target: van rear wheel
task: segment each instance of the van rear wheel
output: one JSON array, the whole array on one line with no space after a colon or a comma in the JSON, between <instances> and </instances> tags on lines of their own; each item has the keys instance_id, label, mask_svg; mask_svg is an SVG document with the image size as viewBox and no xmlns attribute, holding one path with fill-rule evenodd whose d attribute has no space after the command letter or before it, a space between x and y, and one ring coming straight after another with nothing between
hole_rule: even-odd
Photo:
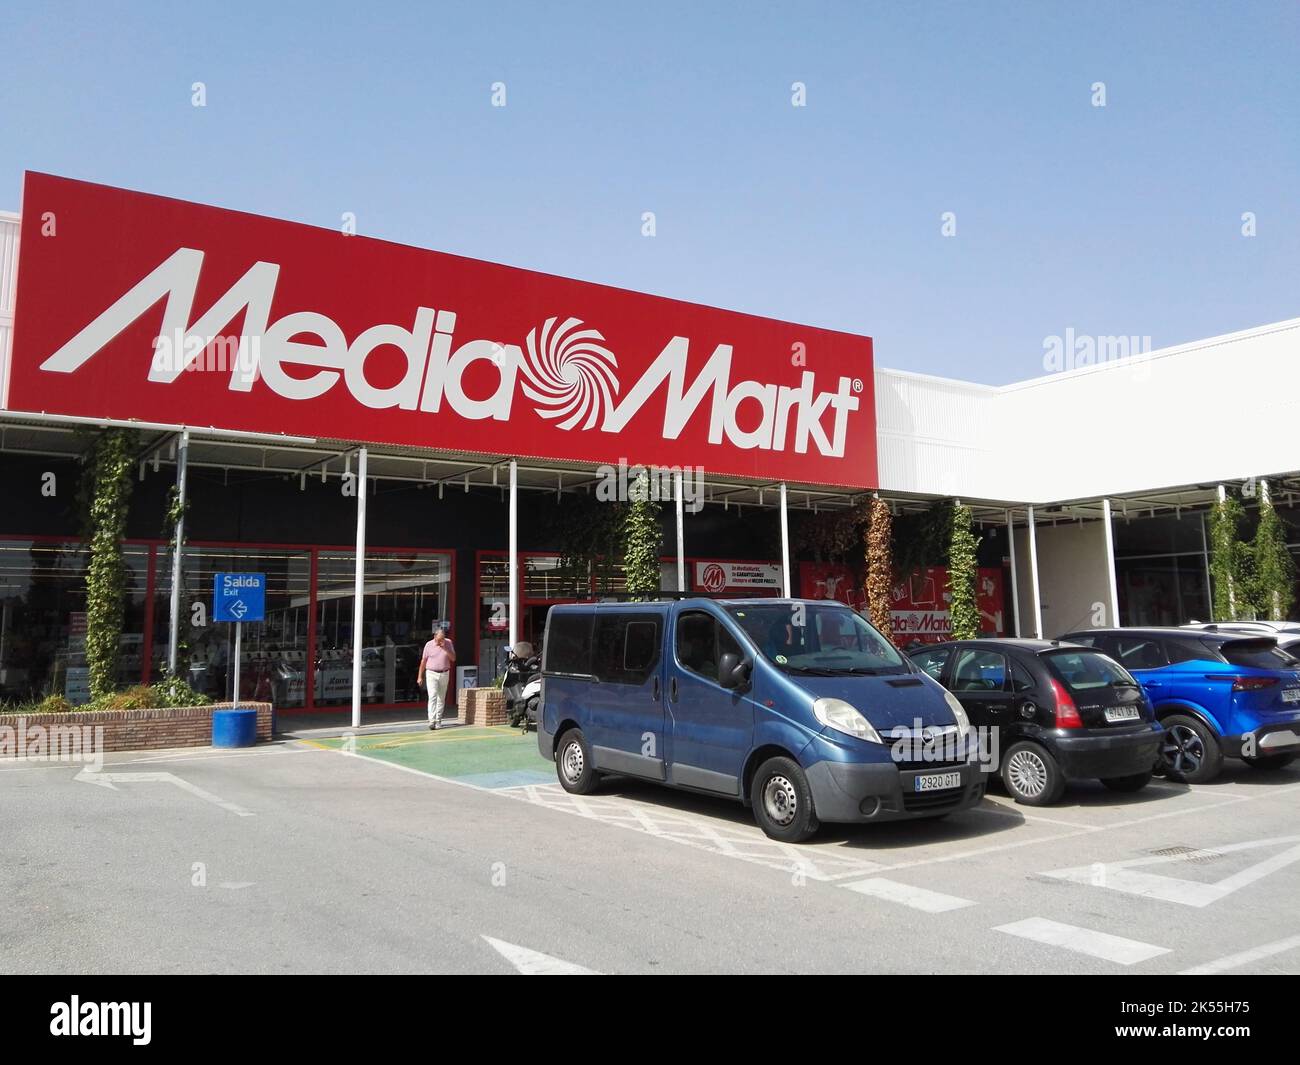
<instances>
[{"instance_id":1,"label":"van rear wheel","mask_svg":"<svg viewBox=\"0 0 1300 1065\"><path fill-rule=\"evenodd\" d=\"M557 746L555 760L559 782L566 791L575 794L586 794L594 790L599 778L593 762L589 745L579 729L574 728L565 732Z\"/></svg>"},{"instance_id":2,"label":"van rear wheel","mask_svg":"<svg viewBox=\"0 0 1300 1065\"><path fill-rule=\"evenodd\" d=\"M800 766L790 758L781 756L768 759L758 769L752 781L750 796L756 822L769 838L788 843L802 842L812 836L820 826L815 814L812 798L806 775Z\"/></svg>"}]
</instances>

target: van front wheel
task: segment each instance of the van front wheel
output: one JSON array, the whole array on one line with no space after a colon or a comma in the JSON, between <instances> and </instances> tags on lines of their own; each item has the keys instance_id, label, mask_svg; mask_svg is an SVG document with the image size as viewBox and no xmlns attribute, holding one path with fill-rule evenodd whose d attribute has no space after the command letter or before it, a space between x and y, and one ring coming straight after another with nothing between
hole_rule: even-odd
<instances>
[{"instance_id":1,"label":"van front wheel","mask_svg":"<svg viewBox=\"0 0 1300 1065\"><path fill-rule=\"evenodd\" d=\"M564 733L557 746L555 760L559 782L566 791L575 794L586 794L594 790L598 777L587 741L579 729L573 728Z\"/></svg>"},{"instance_id":2,"label":"van front wheel","mask_svg":"<svg viewBox=\"0 0 1300 1065\"><path fill-rule=\"evenodd\" d=\"M758 769L753 779L750 796L756 822L768 837L782 842L793 843L801 842L812 836L820 826L815 814L811 793L805 773L797 763L788 757L774 757L764 762Z\"/></svg>"}]
</instances>

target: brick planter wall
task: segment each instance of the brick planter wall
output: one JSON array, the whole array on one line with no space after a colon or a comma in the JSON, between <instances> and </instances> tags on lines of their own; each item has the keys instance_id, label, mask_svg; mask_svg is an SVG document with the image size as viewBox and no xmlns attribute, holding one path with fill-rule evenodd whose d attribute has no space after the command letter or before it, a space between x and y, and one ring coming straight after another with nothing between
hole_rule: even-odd
<instances>
[{"instance_id":1,"label":"brick planter wall","mask_svg":"<svg viewBox=\"0 0 1300 1065\"><path fill-rule=\"evenodd\" d=\"M482 725L493 726L506 724L507 718L505 693L494 687L462 688L458 693L457 703L461 720L468 725Z\"/></svg>"},{"instance_id":2,"label":"brick planter wall","mask_svg":"<svg viewBox=\"0 0 1300 1065\"><path fill-rule=\"evenodd\" d=\"M26 746L31 747L31 729L44 728L48 738L54 730L67 727L103 729L103 753L111 752L206 746L211 744L213 710L231 708L234 704L227 702L193 707L50 714L0 714L0 729L8 734L0 743L0 757L16 757L18 753L15 733L25 726L27 734ZM241 702L241 708L257 710L257 736L259 741L271 740L272 734L272 707L270 703Z\"/></svg>"}]
</instances>

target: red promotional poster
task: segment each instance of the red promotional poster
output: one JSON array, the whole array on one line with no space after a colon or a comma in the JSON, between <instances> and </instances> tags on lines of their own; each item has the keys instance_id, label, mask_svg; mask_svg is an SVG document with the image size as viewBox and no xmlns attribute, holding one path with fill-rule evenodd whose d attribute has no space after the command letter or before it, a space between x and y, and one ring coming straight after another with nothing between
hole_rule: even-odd
<instances>
[{"instance_id":1,"label":"red promotional poster","mask_svg":"<svg viewBox=\"0 0 1300 1065\"><path fill-rule=\"evenodd\" d=\"M833 563L800 562L799 567L800 590L803 597L813 599L836 599L858 610L865 609L865 592L848 567Z\"/></svg>"},{"instance_id":2,"label":"red promotional poster","mask_svg":"<svg viewBox=\"0 0 1300 1065\"><path fill-rule=\"evenodd\" d=\"M901 646L916 642L940 642L950 637L951 624L947 586L948 572L946 567L933 566L916 569L909 577L896 579L891 588L891 623L895 640ZM980 633L999 636L1005 635L1003 595L1003 572L994 567L982 567L977 570L976 601L980 616Z\"/></svg>"},{"instance_id":3,"label":"red promotional poster","mask_svg":"<svg viewBox=\"0 0 1300 1065\"><path fill-rule=\"evenodd\" d=\"M692 567L693 589L715 595L762 596L776 596L781 594L782 586L780 562L765 562L710 560L696 560Z\"/></svg>"},{"instance_id":4,"label":"red promotional poster","mask_svg":"<svg viewBox=\"0 0 1300 1065\"><path fill-rule=\"evenodd\" d=\"M711 472L863 489L877 486L871 338L712 308L299 224L31 172L24 185L14 344L6 399L10 409L320 437L508 456L701 467Z\"/></svg>"},{"instance_id":5,"label":"red promotional poster","mask_svg":"<svg viewBox=\"0 0 1300 1065\"><path fill-rule=\"evenodd\" d=\"M951 629L946 567L932 566L916 570L910 577L897 579L891 588L891 624L895 641L901 646L919 642L940 642L949 637ZM799 568L801 596L813 599L836 599L860 611L866 611L865 590L849 568L841 564L802 562ZM983 566L977 573L976 599L981 621L981 633L1001 636L1005 635L1002 570Z\"/></svg>"}]
</instances>

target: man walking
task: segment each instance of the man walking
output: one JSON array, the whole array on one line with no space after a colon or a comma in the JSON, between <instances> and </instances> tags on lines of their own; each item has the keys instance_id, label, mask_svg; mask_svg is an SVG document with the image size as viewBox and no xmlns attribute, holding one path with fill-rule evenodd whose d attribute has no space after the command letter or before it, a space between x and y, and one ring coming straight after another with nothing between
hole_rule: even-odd
<instances>
[{"instance_id":1,"label":"man walking","mask_svg":"<svg viewBox=\"0 0 1300 1065\"><path fill-rule=\"evenodd\" d=\"M444 627L439 625L423 648L417 675L417 685L427 684L429 730L436 730L440 728L451 670L456 662L455 648Z\"/></svg>"}]
</instances>

